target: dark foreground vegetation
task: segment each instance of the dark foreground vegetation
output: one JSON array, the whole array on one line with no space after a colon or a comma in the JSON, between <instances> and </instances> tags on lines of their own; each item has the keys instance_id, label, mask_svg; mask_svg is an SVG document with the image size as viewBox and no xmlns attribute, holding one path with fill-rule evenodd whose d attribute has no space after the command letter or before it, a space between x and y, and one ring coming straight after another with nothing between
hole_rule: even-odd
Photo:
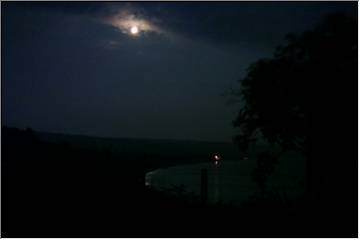
<instances>
[{"instance_id":1,"label":"dark foreground vegetation","mask_svg":"<svg viewBox=\"0 0 360 240\"><path fill-rule=\"evenodd\" d=\"M307 206L305 201L288 203L274 195L254 199L245 203L240 209L227 206L206 206L195 200L190 202L178 199L150 189L144 186L144 173L161 165L159 156L137 153L121 153L76 147L65 142L61 144L40 141L35 131L2 127L2 237L9 237L249 237L330 236L343 236L350 233L354 226L338 226L334 227L334 218L327 218ZM180 158L177 163L182 163Z\"/></svg>"}]
</instances>

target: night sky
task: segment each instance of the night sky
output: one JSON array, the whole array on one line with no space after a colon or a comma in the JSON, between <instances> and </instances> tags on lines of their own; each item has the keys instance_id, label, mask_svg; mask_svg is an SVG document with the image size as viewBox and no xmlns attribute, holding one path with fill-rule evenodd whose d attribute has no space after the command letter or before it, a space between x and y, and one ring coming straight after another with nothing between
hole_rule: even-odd
<instances>
[{"instance_id":1,"label":"night sky","mask_svg":"<svg viewBox=\"0 0 360 240\"><path fill-rule=\"evenodd\" d=\"M248 65L262 57L270 57L277 45L285 43L284 36L288 33L300 33L316 26L326 14L334 12L345 12L356 15L356 2L271 2L230 2L226 3L188 2L164 3L86 2L42 3L2 2L2 125L23 128L29 127L41 131L111 137L190 139L213 141L231 141L232 136L236 134L232 124L240 105L229 104L229 89L238 87L238 80L245 76Z\"/></svg>"}]
</instances>

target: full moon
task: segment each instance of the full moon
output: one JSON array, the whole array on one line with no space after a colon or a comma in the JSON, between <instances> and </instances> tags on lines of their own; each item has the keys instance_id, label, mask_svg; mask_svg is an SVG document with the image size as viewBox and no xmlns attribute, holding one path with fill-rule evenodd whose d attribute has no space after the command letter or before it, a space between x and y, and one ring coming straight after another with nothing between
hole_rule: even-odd
<instances>
[{"instance_id":1,"label":"full moon","mask_svg":"<svg viewBox=\"0 0 360 240\"><path fill-rule=\"evenodd\" d=\"M136 35L139 31L138 27L137 26L133 26L133 28L132 26L130 30L131 34Z\"/></svg>"}]
</instances>

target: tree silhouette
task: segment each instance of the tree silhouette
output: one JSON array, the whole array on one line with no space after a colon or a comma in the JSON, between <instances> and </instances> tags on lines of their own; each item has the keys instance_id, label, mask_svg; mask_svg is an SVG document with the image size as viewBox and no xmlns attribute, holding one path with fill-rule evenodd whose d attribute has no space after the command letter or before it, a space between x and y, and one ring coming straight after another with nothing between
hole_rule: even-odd
<instances>
[{"instance_id":1,"label":"tree silhouette","mask_svg":"<svg viewBox=\"0 0 360 240\"><path fill-rule=\"evenodd\" d=\"M241 133L233 138L241 148L246 149L249 144L259 132L271 143L278 143L285 149L295 149L307 155L309 150L308 135L310 116L315 112L326 106L337 93L330 93L328 89L335 89L333 84L339 84L344 81L356 81L357 77L356 67L357 63L357 27L356 20L342 14L335 14L327 17L317 28L299 35L286 35L287 44L276 49L274 56L270 59L261 59L250 66L246 77L240 81L241 87L238 96L244 104L234 122L234 126L241 129Z\"/></svg>"},{"instance_id":2,"label":"tree silhouette","mask_svg":"<svg viewBox=\"0 0 360 240\"><path fill-rule=\"evenodd\" d=\"M299 35L287 35L285 45L277 47L272 58L259 60L250 66L246 77L240 81L240 89L236 94L243 106L234 122L234 126L240 129L240 134L234 137L234 141L244 150L248 148L249 143L258 137L259 133L271 143L276 143L282 147L283 151L294 150L301 152L306 158L306 198L311 205L310 209L317 211L323 222L330 221L336 217L340 219L353 217L357 202L357 170L356 145L357 103L357 19L341 14L328 15L318 27ZM357 227L352 222L345 226L352 231ZM342 224L334 221L323 224L338 224ZM338 205L336 210L330 206Z\"/></svg>"}]
</instances>

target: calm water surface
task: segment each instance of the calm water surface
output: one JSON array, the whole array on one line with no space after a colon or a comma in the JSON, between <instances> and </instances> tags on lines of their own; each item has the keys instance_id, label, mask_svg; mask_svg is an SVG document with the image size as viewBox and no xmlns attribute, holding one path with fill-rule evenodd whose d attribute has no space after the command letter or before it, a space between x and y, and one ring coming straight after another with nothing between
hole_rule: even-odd
<instances>
[{"instance_id":1,"label":"calm water surface","mask_svg":"<svg viewBox=\"0 0 360 240\"><path fill-rule=\"evenodd\" d=\"M201 169L207 169L208 175L208 203L215 203L221 202L226 204L239 205L243 201L247 199L258 190L256 183L252 180L251 176L254 166L245 161L228 161L215 164L215 162L198 164L184 165L156 170L146 174L146 180L145 184L159 190L166 191L170 193L185 196L200 196L201 176ZM270 179L268 183L270 188L284 194L288 197L293 197L299 195L303 192L301 186L301 177L295 174L283 175L279 174Z\"/></svg>"}]
</instances>

